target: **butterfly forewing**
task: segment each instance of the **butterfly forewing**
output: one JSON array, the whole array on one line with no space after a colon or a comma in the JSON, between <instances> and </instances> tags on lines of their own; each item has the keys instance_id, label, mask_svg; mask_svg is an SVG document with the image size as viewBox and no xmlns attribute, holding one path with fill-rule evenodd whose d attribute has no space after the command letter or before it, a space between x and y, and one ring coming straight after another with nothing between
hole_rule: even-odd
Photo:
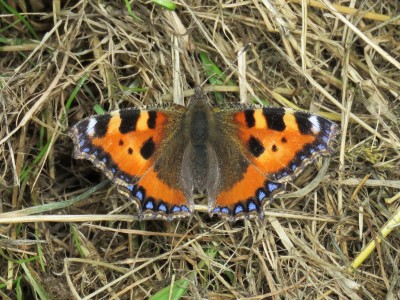
<instances>
[{"instance_id":1,"label":"butterfly forewing","mask_svg":"<svg viewBox=\"0 0 400 300\"><path fill-rule=\"evenodd\" d=\"M176 143L176 136L180 136L181 122L186 108L176 105L167 106L151 108L147 110L127 109L88 118L81 121L73 127L69 133L75 144L75 157L87 159L91 161L118 185L119 189L122 193L135 200L138 205L140 215L144 218L172 218L176 216L187 216L190 212L191 206L180 188L181 172L181 166L182 156L178 156L182 152L185 144L181 136Z\"/></svg>"},{"instance_id":2,"label":"butterfly forewing","mask_svg":"<svg viewBox=\"0 0 400 300\"><path fill-rule=\"evenodd\" d=\"M222 157L218 162L222 165L221 180L221 188L215 200L211 206L211 211L226 216L232 220L250 215L262 215L264 202L283 190L287 181L293 179L309 164L319 156L332 154L332 146L334 138L339 132L337 125L331 121L319 116L298 111L281 108L255 108L239 106L226 111L222 109L215 114L220 123L220 132L221 138L226 144L234 146L232 151L217 143L217 157ZM230 165L229 170L223 171L226 164Z\"/></svg>"}]
</instances>

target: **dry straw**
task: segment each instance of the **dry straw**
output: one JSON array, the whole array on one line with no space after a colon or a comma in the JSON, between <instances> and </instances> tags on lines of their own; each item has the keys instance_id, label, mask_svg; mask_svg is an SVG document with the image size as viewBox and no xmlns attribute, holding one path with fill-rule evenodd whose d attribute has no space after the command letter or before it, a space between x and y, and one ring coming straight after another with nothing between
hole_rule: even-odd
<instances>
[{"instance_id":1,"label":"dry straw","mask_svg":"<svg viewBox=\"0 0 400 300\"><path fill-rule=\"evenodd\" d=\"M328 1L273 0L233 2L217 1L175 1L175 7L168 1L90 1L54 1L46 8L41 2L1 1L0 31L0 294L3 299L29 299L35 295L42 299L177 299L183 295L191 299L400 299L399 266L400 172L400 104L399 19L396 1L352 1L333 4ZM297 180L288 186L288 194L269 205L264 220L238 222L234 224L207 216L205 204L199 199L194 216L189 220L171 222L157 221L137 222L135 205L119 195L89 163L72 159L72 143L65 133L71 125L100 108L107 111L123 108L170 102L183 103L193 95L195 86L200 84L210 100L221 102L261 102L268 105L302 109L318 113L340 124L342 132L329 164L312 166Z\"/></svg>"}]
</instances>

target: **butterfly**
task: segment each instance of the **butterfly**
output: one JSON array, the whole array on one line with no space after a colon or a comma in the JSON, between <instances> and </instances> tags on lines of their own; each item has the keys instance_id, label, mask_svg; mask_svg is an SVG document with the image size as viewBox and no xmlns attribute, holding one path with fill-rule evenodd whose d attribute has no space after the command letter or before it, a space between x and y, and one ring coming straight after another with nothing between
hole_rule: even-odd
<instances>
[{"instance_id":1,"label":"butterfly","mask_svg":"<svg viewBox=\"0 0 400 300\"><path fill-rule=\"evenodd\" d=\"M209 214L217 214L231 221L246 218L263 218L265 204L271 201L275 195L284 191L287 182L296 178L302 170L320 156L332 155L335 137L339 132L338 125L322 116L284 108L255 106L239 104L220 107L213 107L200 97L195 98L187 108L176 104L152 106L145 109L124 109L87 118L82 120L72 127L69 134L74 143L74 158L89 160L117 185L119 192L135 202L137 206L139 219L164 219L168 220L192 216L194 209L194 196L199 193L207 195Z\"/></svg>"}]
</instances>

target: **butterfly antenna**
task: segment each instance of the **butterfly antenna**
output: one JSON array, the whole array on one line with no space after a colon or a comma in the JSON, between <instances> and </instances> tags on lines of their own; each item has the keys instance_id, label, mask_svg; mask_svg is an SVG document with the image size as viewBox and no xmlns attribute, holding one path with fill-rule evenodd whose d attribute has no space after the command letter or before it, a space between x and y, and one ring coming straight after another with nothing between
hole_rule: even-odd
<instances>
[{"instance_id":1,"label":"butterfly antenna","mask_svg":"<svg viewBox=\"0 0 400 300\"><path fill-rule=\"evenodd\" d=\"M203 90L202 85L196 85L194 89L194 95L193 100L196 101L204 101L205 97L205 94Z\"/></svg>"}]
</instances>

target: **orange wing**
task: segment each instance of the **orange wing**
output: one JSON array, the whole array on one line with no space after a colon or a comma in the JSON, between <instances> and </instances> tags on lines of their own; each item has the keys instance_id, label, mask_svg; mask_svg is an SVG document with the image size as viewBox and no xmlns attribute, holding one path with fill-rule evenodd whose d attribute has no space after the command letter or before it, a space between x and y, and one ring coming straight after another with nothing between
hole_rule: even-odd
<instances>
[{"instance_id":1,"label":"orange wing","mask_svg":"<svg viewBox=\"0 0 400 300\"><path fill-rule=\"evenodd\" d=\"M221 173L221 189L214 202L211 198L210 212L220 214L233 220L250 216L262 215L265 199L271 199L285 187L286 182L298 176L301 171L318 157L332 154L332 146L335 136L339 133L338 126L329 120L316 115L280 108L247 108L241 110L237 109L226 112L220 111L216 115L222 129L221 135L230 135L232 144L238 145L243 156L242 166L230 172L230 178L224 178L224 172ZM230 157L224 153L216 154L223 159L218 164L229 164ZM217 152L223 148L216 145ZM238 178L232 183L231 177ZM238 172L243 176L236 176Z\"/></svg>"},{"instance_id":2,"label":"orange wing","mask_svg":"<svg viewBox=\"0 0 400 300\"><path fill-rule=\"evenodd\" d=\"M175 151L182 154L184 142L176 143L169 142L172 138L180 135L178 125L181 121L185 108L177 105L146 110L128 109L91 117L81 121L72 128L69 134L75 143L74 155L76 158L87 159L104 172L106 176L118 185L119 190L130 198L134 199L139 209L139 213L142 218L167 218L184 217L192 212L192 204L188 202L180 187L180 165L168 163L163 159L163 169L157 168L160 153Z\"/></svg>"}]
</instances>

